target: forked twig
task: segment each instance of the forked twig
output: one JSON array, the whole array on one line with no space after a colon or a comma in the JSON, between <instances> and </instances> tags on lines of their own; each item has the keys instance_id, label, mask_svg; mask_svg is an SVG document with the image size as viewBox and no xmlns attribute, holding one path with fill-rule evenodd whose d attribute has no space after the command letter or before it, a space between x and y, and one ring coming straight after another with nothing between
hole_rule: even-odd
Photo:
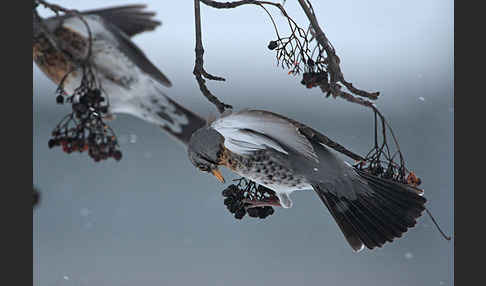
<instances>
[{"instance_id":1,"label":"forked twig","mask_svg":"<svg viewBox=\"0 0 486 286\"><path fill-rule=\"evenodd\" d=\"M232 106L224 103L220 101L217 97L213 95L207 87L206 82L204 78L211 80L221 81L225 81L225 79L221 77L215 76L208 73L204 68L204 49L202 44L201 29L200 4L199 0L194 0L195 16L195 24L196 42L195 53L196 55L194 68L193 73L195 76L198 83L200 89L203 94L211 103L215 105L220 113L224 112L226 108L232 108Z\"/></svg>"}]
</instances>

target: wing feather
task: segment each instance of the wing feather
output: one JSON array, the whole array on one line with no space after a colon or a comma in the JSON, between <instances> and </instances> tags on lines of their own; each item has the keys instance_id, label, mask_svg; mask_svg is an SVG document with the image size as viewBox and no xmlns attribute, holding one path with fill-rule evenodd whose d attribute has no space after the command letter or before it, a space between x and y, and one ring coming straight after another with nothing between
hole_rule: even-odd
<instances>
[{"instance_id":1,"label":"wing feather","mask_svg":"<svg viewBox=\"0 0 486 286\"><path fill-rule=\"evenodd\" d=\"M236 153L243 154L269 148L272 148L282 153L287 154L291 150L300 154L317 162L319 161L312 145L306 137L298 131L297 127L285 118L268 111L247 109L242 111L231 113L223 116L212 123L211 126L225 137L225 147Z\"/></svg>"},{"instance_id":2,"label":"wing feather","mask_svg":"<svg viewBox=\"0 0 486 286\"><path fill-rule=\"evenodd\" d=\"M88 24L93 37L94 45L101 44L117 48L122 53L132 62L140 68L144 72L148 74L163 85L169 87L172 85L170 81L146 56L131 40L125 33L109 22L96 15L91 14L84 17ZM84 23L77 17L72 17L64 20L63 25L64 27L72 30L84 37L88 38L88 32Z\"/></svg>"},{"instance_id":3,"label":"wing feather","mask_svg":"<svg viewBox=\"0 0 486 286\"><path fill-rule=\"evenodd\" d=\"M155 12L145 11L146 5L126 5L124 6L119 6L86 11L81 12L85 15L97 15L102 17L122 31L130 37L146 31L151 31L157 28L161 24L158 20L151 19L155 16Z\"/></svg>"}]
</instances>

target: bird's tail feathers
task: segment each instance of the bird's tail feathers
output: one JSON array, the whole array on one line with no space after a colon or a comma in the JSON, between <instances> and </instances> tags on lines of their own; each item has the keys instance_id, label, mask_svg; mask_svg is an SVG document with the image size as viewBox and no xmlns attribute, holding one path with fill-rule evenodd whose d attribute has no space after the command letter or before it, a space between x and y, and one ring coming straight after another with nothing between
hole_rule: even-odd
<instances>
[{"instance_id":1,"label":"bird's tail feathers","mask_svg":"<svg viewBox=\"0 0 486 286\"><path fill-rule=\"evenodd\" d=\"M383 246L386 242L391 242L416 224L416 219L420 217L425 208L426 199L409 186L380 178L362 171L355 170L359 177L354 178L352 183L356 197L339 196L339 186L332 192L326 189L324 185L317 184L313 186L317 194L329 210L339 226L348 242L355 251L359 251L366 247L370 249Z\"/></svg>"}]
</instances>

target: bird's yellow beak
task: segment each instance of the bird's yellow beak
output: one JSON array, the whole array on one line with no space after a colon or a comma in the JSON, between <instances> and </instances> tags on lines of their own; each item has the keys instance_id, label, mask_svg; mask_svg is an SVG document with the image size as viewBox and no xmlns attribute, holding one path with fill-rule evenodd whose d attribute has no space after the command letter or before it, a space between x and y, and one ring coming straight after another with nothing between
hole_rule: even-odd
<instances>
[{"instance_id":1,"label":"bird's yellow beak","mask_svg":"<svg viewBox=\"0 0 486 286\"><path fill-rule=\"evenodd\" d=\"M215 169L213 170L211 170L211 172L221 183L225 183L225 180L222 175L220 171L221 170Z\"/></svg>"}]
</instances>

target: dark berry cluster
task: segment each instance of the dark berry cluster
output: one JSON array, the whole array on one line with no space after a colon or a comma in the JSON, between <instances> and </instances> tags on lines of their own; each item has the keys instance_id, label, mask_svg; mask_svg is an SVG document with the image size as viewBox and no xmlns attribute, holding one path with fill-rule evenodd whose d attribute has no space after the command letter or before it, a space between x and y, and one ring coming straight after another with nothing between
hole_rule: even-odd
<instances>
[{"instance_id":1,"label":"dark berry cluster","mask_svg":"<svg viewBox=\"0 0 486 286\"><path fill-rule=\"evenodd\" d=\"M103 127L95 128L81 124L73 127L57 127L52 133L53 138L48 141L48 147L51 148L58 146L62 147L63 152L70 154L74 152L82 153L87 151L89 156L96 162L105 160L111 157L118 161L122 158L122 154L120 150L118 150L118 146L116 138L112 133L110 129L106 129ZM69 120L72 122L75 120ZM105 129L102 131L99 129Z\"/></svg>"},{"instance_id":2,"label":"dark berry cluster","mask_svg":"<svg viewBox=\"0 0 486 286\"><path fill-rule=\"evenodd\" d=\"M251 217L257 217L261 219L263 219L270 215L271 215L275 212L274 211L273 207L267 206L263 206L265 207L257 207L249 208L247 211L248 215Z\"/></svg>"},{"instance_id":3,"label":"dark berry cluster","mask_svg":"<svg viewBox=\"0 0 486 286\"><path fill-rule=\"evenodd\" d=\"M76 151L81 153L87 151L90 157L96 162L112 158L118 161L122 158L122 154L118 147L116 136L109 126L104 122L103 117L108 111L108 105L104 104L105 100L101 94L100 90L96 88L85 88L80 87L75 91L74 95L66 97L66 101L72 104L72 113L68 114L57 126L52 133L53 138L48 141L48 147L52 148L56 146L61 146L63 151L70 154ZM61 104L65 102L63 93L59 93L56 99L57 102Z\"/></svg>"},{"instance_id":4,"label":"dark berry cluster","mask_svg":"<svg viewBox=\"0 0 486 286\"><path fill-rule=\"evenodd\" d=\"M33 188L33 207L35 207L39 202L40 198L40 194L38 190L34 187Z\"/></svg>"},{"instance_id":5,"label":"dark berry cluster","mask_svg":"<svg viewBox=\"0 0 486 286\"><path fill-rule=\"evenodd\" d=\"M269 48L267 49L273 50L277 48L278 46L278 42L276 41L270 41L267 47Z\"/></svg>"},{"instance_id":6,"label":"dark berry cluster","mask_svg":"<svg viewBox=\"0 0 486 286\"><path fill-rule=\"evenodd\" d=\"M322 84L327 84L328 82L328 76L327 72L323 71L318 72L314 71L303 72L302 77L301 84L307 87L308 88L312 88L318 86Z\"/></svg>"},{"instance_id":7,"label":"dark berry cluster","mask_svg":"<svg viewBox=\"0 0 486 286\"><path fill-rule=\"evenodd\" d=\"M395 166L393 162L389 162L387 167L385 169L380 162L371 161L368 163L362 161L357 163L354 167L360 170L365 171L375 176L380 178L394 181L399 183L406 184L416 187L421 184L421 179L412 172L408 172L408 176L405 177L405 172L401 172L399 167Z\"/></svg>"},{"instance_id":8,"label":"dark berry cluster","mask_svg":"<svg viewBox=\"0 0 486 286\"><path fill-rule=\"evenodd\" d=\"M253 206L247 201L263 201L276 198L273 191L260 185L258 186L253 182L242 178L237 180L238 184L233 184L227 187L222 193L224 198L225 196L224 203L228 210L233 214L235 218L241 220L247 213L250 217L263 219L273 214L275 210L270 206Z\"/></svg>"},{"instance_id":9,"label":"dark berry cluster","mask_svg":"<svg viewBox=\"0 0 486 286\"><path fill-rule=\"evenodd\" d=\"M249 204L244 203L243 201L244 197L242 192L240 192L236 185L230 185L229 187L222 192L223 197L225 197L224 202L225 206L226 206L230 213L234 214L235 218L237 219L241 219L246 215L246 211L245 207Z\"/></svg>"}]
</instances>

